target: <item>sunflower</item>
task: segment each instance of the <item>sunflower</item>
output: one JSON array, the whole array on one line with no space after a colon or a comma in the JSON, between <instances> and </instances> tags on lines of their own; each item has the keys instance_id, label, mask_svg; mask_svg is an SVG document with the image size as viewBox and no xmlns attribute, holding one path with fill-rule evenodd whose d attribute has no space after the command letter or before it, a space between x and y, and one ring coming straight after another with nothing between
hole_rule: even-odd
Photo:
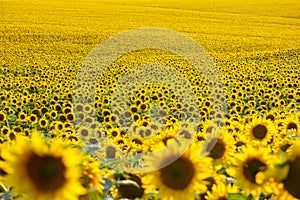
<instances>
[{"instance_id":1,"label":"sunflower","mask_svg":"<svg viewBox=\"0 0 300 200\"><path fill-rule=\"evenodd\" d=\"M120 149L125 150L130 146L127 145L131 142L128 140L129 138L125 136L120 136L122 135L115 137L112 142L120 148Z\"/></svg>"},{"instance_id":2,"label":"sunflower","mask_svg":"<svg viewBox=\"0 0 300 200\"><path fill-rule=\"evenodd\" d=\"M246 133L251 141L257 144L261 144L266 145L270 140L272 136L276 136L277 131L276 130L274 124L270 121L265 119L259 118L254 118L251 123L247 124L246 127Z\"/></svg>"},{"instance_id":3,"label":"sunflower","mask_svg":"<svg viewBox=\"0 0 300 200\"><path fill-rule=\"evenodd\" d=\"M272 110L266 113L264 117L265 119L270 120L274 122L275 120L278 116L278 111L276 109L272 109Z\"/></svg>"},{"instance_id":4,"label":"sunflower","mask_svg":"<svg viewBox=\"0 0 300 200\"><path fill-rule=\"evenodd\" d=\"M31 135L31 132L29 128L25 128L22 133L22 135L26 136L27 137Z\"/></svg>"},{"instance_id":5,"label":"sunflower","mask_svg":"<svg viewBox=\"0 0 300 200\"><path fill-rule=\"evenodd\" d=\"M235 142L235 149L238 153L242 148L242 147L249 143L249 141L248 137L247 137L243 134L240 133L233 130L230 133L230 134L234 140Z\"/></svg>"},{"instance_id":6,"label":"sunflower","mask_svg":"<svg viewBox=\"0 0 300 200\"><path fill-rule=\"evenodd\" d=\"M14 131L10 131L6 136L6 139L9 141L14 141L16 138L16 133Z\"/></svg>"},{"instance_id":7,"label":"sunflower","mask_svg":"<svg viewBox=\"0 0 300 200\"><path fill-rule=\"evenodd\" d=\"M57 140L48 145L43 140L39 134L35 133L32 136L31 142L25 137L18 137L14 146L14 148L7 149L3 154L4 163L8 168L7 172L8 174L6 180L8 184L13 186L13 192L23 193L31 199L39 200L72 199L77 199L77 196L85 193L86 192L79 182L80 172L78 166L81 160L81 156L76 149L64 148L62 141Z\"/></svg>"},{"instance_id":8,"label":"sunflower","mask_svg":"<svg viewBox=\"0 0 300 200\"><path fill-rule=\"evenodd\" d=\"M291 151L292 141L290 139L284 138L283 139L278 137L276 138L274 138L272 149L275 154L281 153L284 152L289 152Z\"/></svg>"},{"instance_id":9,"label":"sunflower","mask_svg":"<svg viewBox=\"0 0 300 200\"><path fill-rule=\"evenodd\" d=\"M116 136L120 136L121 130L118 128L113 128L109 130L108 134L113 138L118 137Z\"/></svg>"},{"instance_id":10,"label":"sunflower","mask_svg":"<svg viewBox=\"0 0 300 200\"><path fill-rule=\"evenodd\" d=\"M58 115L58 113L54 110L52 110L49 114L51 119L55 119Z\"/></svg>"},{"instance_id":11,"label":"sunflower","mask_svg":"<svg viewBox=\"0 0 300 200\"><path fill-rule=\"evenodd\" d=\"M300 193L299 189L300 181L300 173L299 169L300 165L300 139L297 139L291 147L291 151L289 157L289 158L285 164L289 167L284 166L282 169L283 171L287 168L287 173L283 173L288 175L280 182L282 182L284 186L284 190L282 191L282 195L294 197L289 199L297 198L295 199L300 199Z\"/></svg>"},{"instance_id":12,"label":"sunflower","mask_svg":"<svg viewBox=\"0 0 300 200\"><path fill-rule=\"evenodd\" d=\"M47 128L48 124L48 120L45 118L41 118L39 121L39 126L42 128Z\"/></svg>"},{"instance_id":13,"label":"sunflower","mask_svg":"<svg viewBox=\"0 0 300 200\"><path fill-rule=\"evenodd\" d=\"M20 112L18 115L18 119L22 122L26 122L27 116L24 112Z\"/></svg>"},{"instance_id":14,"label":"sunflower","mask_svg":"<svg viewBox=\"0 0 300 200\"><path fill-rule=\"evenodd\" d=\"M232 160L231 164L231 168L227 169L228 174L236 179L236 184L246 192L247 194L251 193L254 197L258 197L262 191L266 194L270 194L273 192L275 185L270 178L274 170L274 165L275 161L273 156L268 152L271 151L267 148L255 148L251 146L246 146L248 147L243 147L242 152L235 154Z\"/></svg>"},{"instance_id":15,"label":"sunflower","mask_svg":"<svg viewBox=\"0 0 300 200\"><path fill-rule=\"evenodd\" d=\"M58 120L55 124L55 130L58 131L63 131L64 130L64 126L63 122L59 121Z\"/></svg>"},{"instance_id":16,"label":"sunflower","mask_svg":"<svg viewBox=\"0 0 300 200\"><path fill-rule=\"evenodd\" d=\"M206 197L207 200L227 200L228 198L228 194L231 193L238 193L239 191L236 185L232 184L234 185L228 184L227 186L225 183L221 182L217 183L219 184L214 184L212 187L212 191L208 191Z\"/></svg>"},{"instance_id":17,"label":"sunflower","mask_svg":"<svg viewBox=\"0 0 300 200\"><path fill-rule=\"evenodd\" d=\"M75 115L71 112L69 113L67 113L66 116L65 116L68 122L74 122L75 118Z\"/></svg>"},{"instance_id":18,"label":"sunflower","mask_svg":"<svg viewBox=\"0 0 300 200\"><path fill-rule=\"evenodd\" d=\"M300 133L300 123L296 116L297 115L290 115L292 116L287 116L284 120L282 125L281 130L283 133L284 134L296 134Z\"/></svg>"},{"instance_id":19,"label":"sunflower","mask_svg":"<svg viewBox=\"0 0 300 200\"><path fill-rule=\"evenodd\" d=\"M81 172L82 170L83 174L81 177L81 181L83 186L92 192L97 192L101 195L104 189L103 184L106 182L100 177L105 174L100 168L99 170L100 165L100 162L94 158L90 156L85 156L84 161L81 167Z\"/></svg>"},{"instance_id":20,"label":"sunflower","mask_svg":"<svg viewBox=\"0 0 300 200\"><path fill-rule=\"evenodd\" d=\"M162 200L166 199L170 199L174 200L179 199L188 199L192 200L196 198L198 194L196 193L203 193L207 190L207 186L208 182L204 179L210 178L213 171L211 165L211 158L207 157L199 158L200 151L199 147L194 146L182 155L178 152L169 146L166 153L160 158L153 157L151 163L154 168L158 169L157 171L151 172L145 175L142 180L147 191L150 191L158 187L159 192L158 195Z\"/></svg>"},{"instance_id":21,"label":"sunflower","mask_svg":"<svg viewBox=\"0 0 300 200\"><path fill-rule=\"evenodd\" d=\"M209 157L213 158L215 166L216 165L221 164L225 164L225 162L228 162L228 158L230 158L235 151L236 147L235 146L235 142L232 136L226 131L222 131L220 135L215 132L215 131L210 134L206 136L205 142L202 149L202 153L207 154L207 152Z\"/></svg>"},{"instance_id":22,"label":"sunflower","mask_svg":"<svg viewBox=\"0 0 300 200\"><path fill-rule=\"evenodd\" d=\"M0 123L2 123L6 121L6 116L4 112L0 112Z\"/></svg>"},{"instance_id":23,"label":"sunflower","mask_svg":"<svg viewBox=\"0 0 300 200\"><path fill-rule=\"evenodd\" d=\"M31 114L31 115L27 117L28 122L31 124L35 124L36 123L38 119L36 115L35 114Z\"/></svg>"},{"instance_id":24,"label":"sunflower","mask_svg":"<svg viewBox=\"0 0 300 200\"><path fill-rule=\"evenodd\" d=\"M223 183L225 183L226 179L226 176L223 174L216 172L219 170L215 169L214 168L213 173L210 178L204 179L208 182L207 187L207 191L203 192L205 193L200 193L198 194L200 199L203 200L207 199L205 197L208 193L212 191L212 187L216 184Z\"/></svg>"}]
</instances>

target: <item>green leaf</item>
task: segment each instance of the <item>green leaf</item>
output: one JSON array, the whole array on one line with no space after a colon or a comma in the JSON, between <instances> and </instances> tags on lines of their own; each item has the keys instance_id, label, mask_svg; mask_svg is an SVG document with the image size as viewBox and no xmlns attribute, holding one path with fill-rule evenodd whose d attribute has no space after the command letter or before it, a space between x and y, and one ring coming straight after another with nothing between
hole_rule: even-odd
<instances>
[{"instance_id":1,"label":"green leaf","mask_svg":"<svg viewBox=\"0 0 300 200\"><path fill-rule=\"evenodd\" d=\"M228 200L248 200L248 198L244 195L240 193L229 193L228 196Z\"/></svg>"},{"instance_id":2,"label":"green leaf","mask_svg":"<svg viewBox=\"0 0 300 200\"><path fill-rule=\"evenodd\" d=\"M129 180L121 180L119 181L115 181L115 184L118 185L132 185L138 188L140 188L140 187L135 181Z\"/></svg>"}]
</instances>

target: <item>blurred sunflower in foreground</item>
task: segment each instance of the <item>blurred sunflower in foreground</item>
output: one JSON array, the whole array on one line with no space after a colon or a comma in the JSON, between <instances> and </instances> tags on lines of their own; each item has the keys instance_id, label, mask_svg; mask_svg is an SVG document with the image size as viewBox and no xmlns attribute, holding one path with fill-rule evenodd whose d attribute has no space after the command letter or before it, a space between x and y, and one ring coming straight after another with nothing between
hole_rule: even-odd
<instances>
[{"instance_id":1,"label":"blurred sunflower in foreground","mask_svg":"<svg viewBox=\"0 0 300 200\"><path fill-rule=\"evenodd\" d=\"M288 158L284 163L279 165L280 166L279 170L277 174L281 183L283 184L283 189L282 187L281 192L275 199L283 200L284 199L292 199L290 200L298 199L300 198L299 181L300 177L300 173L299 169L300 165L300 141L298 138L293 144L290 152L288 153L290 154Z\"/></svg>"},{"instance_id":2,"label":"blurred sunflower in foreground","mask_svg":"<svg viewBox=\"0 0 300 200\"><path fill-rule=\"evenodd\" d=\"M37 200L56 200L61 199L70 200L77 199L78 194L79 195L85 194L86 192L79 181L81 174L80 169L78 166L82 158L78 150L73 148L65 148L60 140L54 140L49 146L39 134L33 134L31 141L25 137L17 137L16 141L13 148L6 148L2 153L3 161L1 163L7 170L8 175L5 178L6 184L13 186L12 193L23 194L27 196L25 198Z\"/></svg>"}]
</instances>

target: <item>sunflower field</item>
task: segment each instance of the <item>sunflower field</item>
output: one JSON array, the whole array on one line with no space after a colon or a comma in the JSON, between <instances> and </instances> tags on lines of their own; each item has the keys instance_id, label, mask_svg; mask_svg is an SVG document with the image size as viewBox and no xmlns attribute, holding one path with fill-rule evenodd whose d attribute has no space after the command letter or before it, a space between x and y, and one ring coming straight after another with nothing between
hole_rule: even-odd
<instances>
[{"instance_id":1,"label":"sunflower field","mask_svg":"<svg viewBox=\"0 0 300 200\"><path fill-rule=\"evenodd\" d=\"M251 1L231 0L138 0L54 0L50 1L36 0L0 0L0 199L7 200L27 199L32 200L96 200L104 199L191 200L300 200L300 2L296 0L255 0Z\"/></svg>"}]
</instances>

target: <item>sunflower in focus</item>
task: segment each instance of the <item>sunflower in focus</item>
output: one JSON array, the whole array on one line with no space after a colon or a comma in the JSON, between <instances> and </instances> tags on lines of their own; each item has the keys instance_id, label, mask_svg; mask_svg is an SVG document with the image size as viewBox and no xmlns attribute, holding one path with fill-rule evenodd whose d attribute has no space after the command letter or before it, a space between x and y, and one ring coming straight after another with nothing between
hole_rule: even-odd
<instances>
[{"instance_id":1,"label":"sunflower in focus","mask_svg":"<svg viewBox=\"0 0 300 200\"><path fill-rule=\"evenodd\" d=\"M157 170L153 172L147 174L142 178L146 191L151 191L157 188L159 191L158 196L163 200L170 199L174 200L179 199L184 199L193 200L197 197L198 193L202 193L206 192L207 188L208 181L204 180L210 178L213 172L211 165L212 161L210 157L199 157L200 152L199 148L195 146L187 151L182 155L178 152L169 146L168 153L159 158L153 158L153 165Z\"/></svg>"},{"instance_id":2,"label":"sunflower in focus","mask_svg":"<svg viewBox=\"0 0 300 200\"><path fill-rule=\"evenodd\" d=\"M80 171L78 167L82 159L79 152L75 149L68 148L64 148L62 141L54 141L48 145L39 134L34 133L32 136L31 142L26 137L18 136L13 148L6 149L3 153L4 165L7 166L7 170L8 174L6 178L7 184L13 186L13 193L23 194L30 199L41 200L53 200L64 199L68 200L77 199L78 194L79 195L85 194L85 190L81 185L79 179L81 175Z\"/></svg>"},{"instance_id":3,"label":"sunflower in focus","mask_svg":"<svg viewBox=\"0 0 300 200\"><path fill-rule=\"evenodd\" d=\"M264 145L268 143L272 137L276 135L276 130L274 124L269 120L268 120L261 118L254 118L250 124L246 125L246 133L249 139L253 142L257 144L262 144Z\"/></svg>"},{"instance_id":4,"label":"sunflower in focus","mask_svg":"<svg viewBox=\"0 0 300 200\"><path fill-rule=\"evenodd\" d=\"M256 148L249 146L243 147L242 152L235 155L232 161L232 168L226 169L229 175L236 178L236 185L248 194L252 194L254 197L258 198L261 192L265 194L270 194L274 192L279 193L275 191L277 186L271 177L274 172L274 166L275 160L273 156L269 152L269 148Z\"/></svg>"}]
</instances>

